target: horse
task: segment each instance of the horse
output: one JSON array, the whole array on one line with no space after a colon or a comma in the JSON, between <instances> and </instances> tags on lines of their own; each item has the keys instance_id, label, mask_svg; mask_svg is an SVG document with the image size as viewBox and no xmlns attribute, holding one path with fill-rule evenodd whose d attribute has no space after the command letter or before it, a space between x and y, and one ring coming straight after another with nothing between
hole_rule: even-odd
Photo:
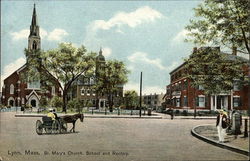
<instances>
[{"instance_id":1,"label":"horse","mask_svg":"<svg viewBox=\"0 0 250 161\"><path fill-rule=\"evenodd\" d=\"M81 122L83 122L84 116L83 114L77 113L79 114L71 115L67 115L60 117L64 123L72 123L73 125L73 126L70 131L71 133L72 129L74 133L75 131L75 123L79 118Z\"/></svg>"}]
</instances>

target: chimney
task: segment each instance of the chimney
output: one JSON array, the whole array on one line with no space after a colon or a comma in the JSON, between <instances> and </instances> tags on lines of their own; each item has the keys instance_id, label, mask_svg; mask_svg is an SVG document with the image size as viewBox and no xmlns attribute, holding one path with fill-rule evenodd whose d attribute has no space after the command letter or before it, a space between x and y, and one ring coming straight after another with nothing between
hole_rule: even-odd
<instances>
[{"instance_id":1,"label":"chimney","mask_svg":"<svg viewBox=\"0 0 250 161\"><path fill-rule=\"evenodd\" d=\"M233 46L232 49L232 55L238 56L237 55L237 47Z\"/></svg>"}]
</instances>

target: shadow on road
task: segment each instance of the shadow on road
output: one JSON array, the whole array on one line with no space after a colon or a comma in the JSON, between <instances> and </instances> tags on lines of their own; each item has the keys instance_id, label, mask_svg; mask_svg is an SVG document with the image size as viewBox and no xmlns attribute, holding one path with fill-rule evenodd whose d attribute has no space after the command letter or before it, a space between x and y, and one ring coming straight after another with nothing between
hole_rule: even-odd
<instances>
[{"instance_id":1,"label":"shadow on road","mask_svg":"<svg viewBox=\"0 0 250 161\"><path fill-rule=\"evenodd\" d=\"M62 135L67 134L65 135L74 134L81 133L78 131L74 132L70 132L58 133L44 133L41 135Z\"/></svg>"}]
</instances>

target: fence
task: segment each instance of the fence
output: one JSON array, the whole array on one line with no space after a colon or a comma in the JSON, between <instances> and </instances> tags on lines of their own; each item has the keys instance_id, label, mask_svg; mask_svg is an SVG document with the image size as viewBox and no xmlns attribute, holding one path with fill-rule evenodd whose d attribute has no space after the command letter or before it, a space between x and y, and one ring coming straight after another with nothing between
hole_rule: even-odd
<instances>
[{"instance_id":1,"label":"fence","mask_svg":"<svg viewBox=\"0 0 250 161\"><path fill-rule=\"evenodd\" d=\"M21 107L9 107L11 108L4 107L6 108L2 108L1 107L0 112L10 112L21 111Z\"/></svg>"}]
</instances>

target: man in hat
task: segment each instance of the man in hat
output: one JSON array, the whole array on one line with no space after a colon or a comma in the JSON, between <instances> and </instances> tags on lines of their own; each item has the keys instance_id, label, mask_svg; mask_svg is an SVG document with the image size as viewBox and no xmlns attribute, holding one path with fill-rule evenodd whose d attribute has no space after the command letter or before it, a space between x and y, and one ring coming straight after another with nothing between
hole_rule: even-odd
<instances>
[{"instance_id":1,"label":"man in hat","mask_svg":"<svg viewBox=\"0 0 250 161\"><path fill-rule=\"evenodd\" d=\"M217 117L216 126L218 131L219 141L219 142L223 143L224 142L224 138L227 126L227 116L223 110L220 110L218 115Z\"/></svg>"}]
</instances>

